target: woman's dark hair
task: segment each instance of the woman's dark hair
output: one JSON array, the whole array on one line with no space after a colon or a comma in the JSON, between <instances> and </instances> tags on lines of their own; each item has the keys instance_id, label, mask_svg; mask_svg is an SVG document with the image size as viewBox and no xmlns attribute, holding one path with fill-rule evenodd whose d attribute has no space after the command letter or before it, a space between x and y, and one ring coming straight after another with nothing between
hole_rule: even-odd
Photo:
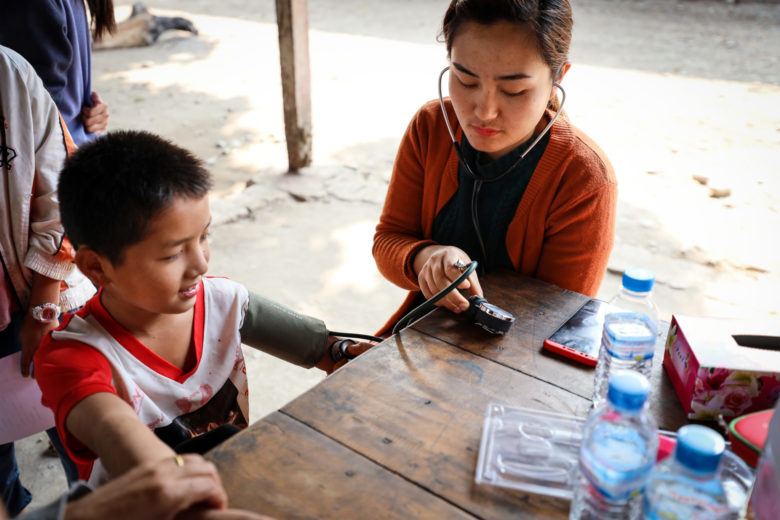
<instances>
[{"instance_id":1,"label":"woman's dark hair","mask_svg":"<svg viewBox=\"0 0 780 520\"><path fill-rule=\"evenodd\" d=\"M98 42L106 32L112 33L116 27L113 0L85 0L90 12L91 24L93 28L93 39Z\"/></svg>"},{"instance_id":2,"label":"woman's dark hair","mask_svg":"<svg viewBox=\"0 0 780 520\"><path fill-rule=\"evenodd\" d=\"M446 44L448 56L451 52L454 40L462 23L471 22L488 25L504 21L529 27L535 34L540 54L552 71L553 79L557 80L562 67L568 60L568 53L572 35L573 20L571 6L569 0L452 0L444 16L441 32L441 36Z\"/></svg>"}]
</instances>

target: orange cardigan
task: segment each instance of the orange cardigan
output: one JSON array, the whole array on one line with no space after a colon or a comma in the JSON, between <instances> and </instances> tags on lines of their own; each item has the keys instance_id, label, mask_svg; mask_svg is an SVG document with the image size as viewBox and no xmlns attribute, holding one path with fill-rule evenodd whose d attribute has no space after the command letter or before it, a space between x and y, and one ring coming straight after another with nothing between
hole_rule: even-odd
<instances>
[{"instance_id":1,"label":"orange cardigan","mask_svg":"<svg viewBox=\"0 0 780 520\"><path fill-rule=\"evenodd\" d=\"M603 279L613 243L617 200L617 182L611 164L597 145L562 117L552 126L548 145L533 174L507 231L506 247L515 269L519 272L589 296L595 296ZM385 332L406 312L419 291L417 277L412 267L414 257L421 248L435 243L431 239L434 218L458 189L458 161L437 100L425 104L413 118L400 144L381 217L374 236L373 254L380 272L390 281L411 291L404 302L380 332ZM450 121L455 123L456 138L460 143L462 134L450 102L447 98L445 103Z\"/></svg>"}]
</instances>

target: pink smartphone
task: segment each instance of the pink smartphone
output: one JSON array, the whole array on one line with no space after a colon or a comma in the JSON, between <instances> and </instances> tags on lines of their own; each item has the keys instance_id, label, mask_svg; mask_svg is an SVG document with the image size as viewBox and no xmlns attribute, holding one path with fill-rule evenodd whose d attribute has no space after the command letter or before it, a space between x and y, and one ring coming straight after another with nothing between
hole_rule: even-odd
<instances>
[{"instance_id":1,"label":"pink smartphone","mask_svg":"<svg viewBox=\"0 0 780 520\"><path fill-rule=\"evenodd\" d=\"M597 363L607 302L595 299L590 299L549 338L543 341L543 345L545 349L559 354L594 368Z\"/></svg>"}]
</instances>

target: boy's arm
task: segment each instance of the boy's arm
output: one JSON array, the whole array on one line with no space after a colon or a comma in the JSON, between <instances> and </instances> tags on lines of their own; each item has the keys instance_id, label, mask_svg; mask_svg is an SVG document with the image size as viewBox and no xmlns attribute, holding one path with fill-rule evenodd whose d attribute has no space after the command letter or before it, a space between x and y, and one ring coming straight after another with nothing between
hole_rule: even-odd
<instances>
[{"instance_id":1,"label":"boy's arm","mask_svg":"<svg viewBox=\"0 0 780 520\"><path fill-rule=\"evenodd\" d=\"M106 392L99 392L91 395L78 402L67 415L66 424L68 431L100 458L102 463L112 477L117 477L132 468L146 461L161 461L165 459L173 460L175 452L155 435L139 418L130 406L116 395Z\"/></svg>"}]
</instances>

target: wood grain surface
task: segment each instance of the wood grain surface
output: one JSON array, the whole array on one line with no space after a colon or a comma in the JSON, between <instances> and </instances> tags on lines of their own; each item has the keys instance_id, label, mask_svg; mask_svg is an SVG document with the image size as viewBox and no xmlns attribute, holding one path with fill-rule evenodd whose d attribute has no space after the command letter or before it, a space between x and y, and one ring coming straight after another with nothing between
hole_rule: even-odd
<instances>
[{"instance_id":1,"label":"wood grain surface","mask_svg":"<svg viewBox=\"0 0 780 520\"><path fill-rule=\"evenodd\" d=\"M483 424L488 405L494 402L577 415L585 415L590 402L581 397L408 328L352 362L347 370L338 371L318 386L283 408L284 412L380 464L481 518L507 518L521 509L531 518L566 514L569 502L540 495L512 492L492 487L475 485L474 477Z\"/></svg>"},{"instance_id":2,"label":"wood grain surface","mask_svg":"<svg viewBox=\"0 0 780 520\"><path fill-rule=\"evenodd\" d=\"M323 518L346 519L467 519L473 517L325 436L278 412L274 412L248 429L233 437L209 453L207 457L217 465L225 488L228 492L230 507L251 510L280 519L316 519Z\"/></svg>"}]
</instances>

